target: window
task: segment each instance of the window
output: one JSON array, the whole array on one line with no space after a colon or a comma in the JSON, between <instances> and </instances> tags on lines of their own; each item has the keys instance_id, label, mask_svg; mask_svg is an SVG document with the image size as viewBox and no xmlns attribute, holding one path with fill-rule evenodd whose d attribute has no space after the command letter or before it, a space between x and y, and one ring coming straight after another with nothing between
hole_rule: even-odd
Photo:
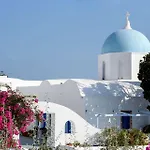
<instances>
[{"instance_id":1,"label":"window","mask_svg":"<svg viewBox=\"0 0 150 150\"><path fill-rule=\"evenodd\" d=\"M123 79L122 74L122 63L119 59L118 66L118 79Z\"/></svg>"},{"instance_id":2,"label":"window","mask_svg":"<svg viewBox=\"0 0 150 150\"><path fill-rule=\"evenodd\" d=\"M121 71L120 73L121 69L121 63L119 59L118 66L118 79L122 78L121 77Z\"/></svg>"},{"instance_id":3,"label":"window","mask_svg":"<svg viewBox=\"0 0 150 150\"><path fill-rule=\"evenodd\" d=\"M65 124L65 133L71 133L71 122L69 121L68 120Z\"/></svg>"},{"instance_id":4,"label":"window","mask_svg":"<svg viewBox=\"0 0 150 150\"><path fill-rule=\"evenodd\" d=\"M105 80L105 62L103 60L102 67L102 80Z\"/></svg>"}]
</instances>

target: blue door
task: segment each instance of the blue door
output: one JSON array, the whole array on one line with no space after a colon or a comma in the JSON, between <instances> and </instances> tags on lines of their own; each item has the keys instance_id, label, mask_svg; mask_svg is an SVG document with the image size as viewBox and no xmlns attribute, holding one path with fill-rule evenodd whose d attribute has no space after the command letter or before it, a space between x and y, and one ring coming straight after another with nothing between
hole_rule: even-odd
<instances>
[{"instance_id":1,"label":"blue door","mask_svg":"<svg viewBox=\"0 0 150 150\"><path fill-rule=\"evenodd\" d=\"M125 129L130 129L130 118L131 120L130 116L122 116L122 128Z\"/></svg>"}]
</instances>

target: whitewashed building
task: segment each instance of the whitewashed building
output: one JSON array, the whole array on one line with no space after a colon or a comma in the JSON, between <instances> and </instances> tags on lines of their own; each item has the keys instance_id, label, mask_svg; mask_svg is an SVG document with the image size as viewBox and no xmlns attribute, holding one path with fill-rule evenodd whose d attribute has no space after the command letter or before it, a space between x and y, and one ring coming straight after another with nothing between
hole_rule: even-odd
<instances>
[{"instance_id":1,"label":"whitewashed building","mask_svg":"<svg viewBox=\"0 0 150 150\"><path fill-rule=\"evenodd\" d=\"M105 41L98 58L98 80L76 79L60 79L56 80L34 81L27 81L25 80L8 78L4 76L0 76L0 83L6 83L14 89L17 89L25 95L36 95L39 100L39 108L48 114L51 114L51 121L52 135L51 140L55 147L60 144L64 145L71 142L76 141L83 143L86 139L102 129L114 126L120 128L136 128L140 129L149 124L150 123L148 111L146 109L148 102L143 99L142 89L140 87L140 83L137 78L137 74L139 69L139 62L146 53L150 52L150 44L148 39L141 33L131 28L127 14L126 26L123 28L111 34Z\"/></svg>"}]
</instances>

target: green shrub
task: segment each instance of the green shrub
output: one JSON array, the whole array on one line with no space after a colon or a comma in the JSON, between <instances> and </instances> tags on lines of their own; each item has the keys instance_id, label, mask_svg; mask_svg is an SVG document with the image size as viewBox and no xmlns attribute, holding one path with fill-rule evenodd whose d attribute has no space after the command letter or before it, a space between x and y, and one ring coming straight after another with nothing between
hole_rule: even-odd
<instances>
[{"instance_id":1,"label":"green shrub","mask_svg":"<svg viewBox=\"0 0 150 150\"><path fill-rule=\"evenodd\" d=\"M90 147L90 145L89 144L85 142L86 143L81 144L80 147Z\"/></svg>"},{"instance_id":2,"label":"green shrub","mask_svg":"<svg viewBox=\"0 0 150 150\"><path fill-rule=\"evenodd\" d=\"M133 130L129 130L130 136L129 134L130 138L130 142L129 140L130 144L131 145L147 145L148 143L148 139L147 141L148 137L145 133L144 133L141 131L137 129L131 129Z\"/></svg>"},{"instance_id":3,"label":"green shrub","mask_svg":"<svg viewBox=\"0 0 150 150\"><path fill-rule=\"evenodd\" d=\"M129 139L129 134L128 130L123 129L119 131L118 130L117 141L118 145L121 146L128 146L129 145L130 137Z\"/></svg>"},{"instance_id":4,"label":"green shrub","mask_svg":"<svg viewBox=\"0 0 150 150\"><path fill-rule=\"evenodd\" d=\"M75 147L82 145L77 141L76 140L73 144L74 148Z\"/></svg>"},{"instance_id":5,"label":"green shrub","mask_svg":"<svg viewBox=\"0 0 150 150\"><path fill-rule=\"evenodd\" d=\"M148 143L148 136L144 133L141 131L137 129L128 129L130 130L122 129L120 130L116 128L107 128L100 134L100 138L102 136L104 140L105 146L110 147L108 146L113 147L114 147L114 149L120 146L130 146L143 145L147 145Z\"/></svg>"},{"instance_id":6,"label":"green shrub","mask_svg":"<svg viewBox=\"0 0 150 150\"><path fill-rule=\"evenodd\" d=\"M105 140L105 144L106 146L108 145L115 146L119 144L117 144L117 140L118 130L115 128L107 128L109 129L106 128L103 132L102 134Z\"/></svg>"}]
</instances>

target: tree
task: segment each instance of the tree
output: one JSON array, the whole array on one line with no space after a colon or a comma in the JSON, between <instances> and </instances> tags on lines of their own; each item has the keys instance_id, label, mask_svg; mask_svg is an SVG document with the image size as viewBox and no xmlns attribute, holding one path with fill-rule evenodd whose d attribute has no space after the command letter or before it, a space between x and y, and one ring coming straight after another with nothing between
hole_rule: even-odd
<instances>
[{"instance_id":1,"label":"tree","mask_svg":"<svg viewBox=\"0 0 150 150\"><path fill-rule=\"evenodd\" d=\"M140 85L143 90L144 98L150 102L150 53L146 55L143 57L143 60L140 60L139 69L138 78L141 82L141 83ZM147 108L150 112L150 104Z\"/></svg>"}]
</instances>

